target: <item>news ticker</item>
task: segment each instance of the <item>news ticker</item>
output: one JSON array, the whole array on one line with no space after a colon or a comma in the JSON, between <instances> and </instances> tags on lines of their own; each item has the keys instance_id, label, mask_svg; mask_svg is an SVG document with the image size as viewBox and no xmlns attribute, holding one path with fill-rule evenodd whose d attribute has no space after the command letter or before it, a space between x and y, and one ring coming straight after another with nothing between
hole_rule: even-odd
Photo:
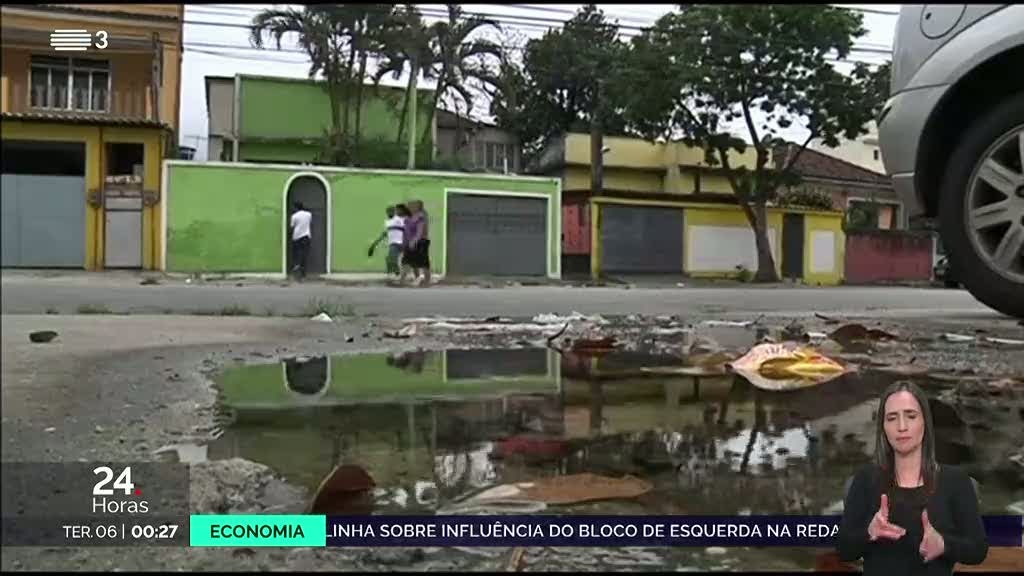
<instances>
[{"instance_id":1,"label":"news ticker","mask_svg":"<svg viewBox=\"0 0 1024 576\"><path fill-rule=\"evenodd\" d=\"M558 516L554 515L508 516L409 516L239 515L189 515L189 470L187 464L149 463L3 463L2 468L2 546L161 546L236 547L414 546L429 547L468 546L694 546L770 546L835 547L841 515L786 516ZM1018 547L1024 545L1024 516L983 516L990 546Z\"/></svg>"}]
</instances>

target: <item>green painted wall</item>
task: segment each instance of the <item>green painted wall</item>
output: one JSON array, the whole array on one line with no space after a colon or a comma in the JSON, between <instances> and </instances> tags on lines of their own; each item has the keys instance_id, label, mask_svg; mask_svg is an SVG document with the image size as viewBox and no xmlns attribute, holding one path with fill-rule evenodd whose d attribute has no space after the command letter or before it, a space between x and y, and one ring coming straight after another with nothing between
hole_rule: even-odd
<instances>
[{"instance_id":1,"label":"green painted wall","mask_svg":"<svg viewBox=\"0 0 1024 576\"><path fill-rule=\"evenodd\" d=\"M384 272L383 255L379 252L372 258L367 257L367 246L383 230L386 206L418 199L422 200L430 217L431 257L432 271L442 272L444 251L445 211L444 200L446 187L477 190L526 192L550 194L553 198L548 209L553 211L549 233L551 257L551 268L548 274L554 274L559 259L557 221L560 216L559 202L555 195L558 187L555 181L539 181L510 178L484 178L454 174L448 176L358 173L328 173L327 178L335 192L333 207L333 228L336 232L332 243L332 270L350 272L371 273Z\"/></svg>"},{"instance_id":2,"label":"green painted wall","mask_svg":"<svg viewBox=\"0 0 1024 576\"><path fill-rule=\"evenodd\" d=\"M178 272L280 272L282 268L283 214L282 190L291 173L280 171L261 171L214 167L167 166L167 189L164 193L167 205L166 270Z\"/></svg>"},{"instance_id":3,"label":"green painted wall","mask_svg":"<svg viewBox=\"0 0 1024 576\"><path fill-rule=\"evenodd\" d=\"M549 224L550 276L559 271L560 247L559 221L561 214L557 179L543 180L509 177L483 177L472 174L325 170L299 166L284 168L252 166L242 167L171 162L166 164L167 248L166 270L172 272L282 272L283 212L284 188L292 174L311 171L323 175L331 187L331 273L384 273L384 250L378 250L373 258L367 257L367 248L383 229L386 206L415 199L422 200L430 217L432 270L439 273L443 271L445 247L445 188L456 188L485 191L526 192L550 195Z\"/></svg>"},{"instance_id":4,"label":"green painted wall","mask_svg":"<svg viewBox=\"0 0 1024 576\"><path fill-rule=\"evenodd\" d=\"M460 397L503 394L514 392L558 392L558 380L553 376L534 376L511 379L465 379L445 380L440 353L427 353L421 373L388 365L386 354L339 356L330 358L331 381L328 388L315 404L324 405L366 402L390 402L423 400L450 395ZM282 364L265 364L237 368L227 371L217 380L224 404L235 409L284 409L310 405L308 401L286 388Z\"/></svg>"},{"instance_id":5,"label":"green painted wall","mask_svg":"<svg viewBox=\"0 0 1024 576\"><path fill-rule=\"evenodd\" d=\"M243 140L247 138L320 138L331 124L329 96L320 83L306 80L241 76L240 130ZM396 140L405 93L401 89L367 86L364 93L363 111L361 121L363 138L368 140L381 139ZM417 104L417 132L424 130L429 116L429 102L433 97L433 91L420 89ZM350 121L354 126L354 107ZM432 140L432 135L428 133L428 139Z\"/></svg>"}]
</instances>

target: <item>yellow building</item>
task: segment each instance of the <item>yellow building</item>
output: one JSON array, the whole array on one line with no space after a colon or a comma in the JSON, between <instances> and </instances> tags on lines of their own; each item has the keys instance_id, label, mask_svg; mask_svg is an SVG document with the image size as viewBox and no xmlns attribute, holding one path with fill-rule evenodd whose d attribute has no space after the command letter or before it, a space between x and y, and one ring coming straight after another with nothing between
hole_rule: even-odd
<instances>
[{"instance_id":1,"label":"yellow building","mask_svg":"<svg viewBox=\"0 0 1024 576\"><path fill-rule=\"evenodd\" d=\"M722 168L706 162L703 150L678 142L651 142L634 138L604 137L602 190L591 191L590 134L567 134L548 143L533 171L561 178L563 193L563 273L620 274L683 275L694 277L737 277L741 268L756 272L757 256L753 232ZM842 282L845 240L840 212L768 207L768 237L779 275L812 284L837 284ZM755 167L756 155L752 147L743 154L733 153L730 157L731 166Z\"/></svg>"},{"instance_id":2,"label":"yellow building","mask_svg":"<svg viewBox=\"0 0 1024 576\"><path fill-rule=\"evenodd\" d=\"M3 267L104 269L109 268L153 269L159 266L161 162L172 148L179 123L181 63L184 8L179 4L2 5L2 76L0 80L0 116L3 152Z\"/></svg>"}]
</instances>

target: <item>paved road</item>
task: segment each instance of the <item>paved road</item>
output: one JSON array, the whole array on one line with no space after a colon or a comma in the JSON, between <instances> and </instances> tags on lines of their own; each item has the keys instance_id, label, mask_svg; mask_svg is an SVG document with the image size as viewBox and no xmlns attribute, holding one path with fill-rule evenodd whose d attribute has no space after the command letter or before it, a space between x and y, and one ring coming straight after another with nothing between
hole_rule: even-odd
<instances>
[{"instance_id":1,"label":"paved road","mask_svg":"<svg viewBox=\"0 0 1024 576\"><path fill-rule=\"evenodd\" d=\"M178 280L161 281L158 285L141 286L139 277L92 275L45 277L4 272L2 279L2 314L41 314L49 309L72 315L83 306L100 306L114 313L189 313L220 310L232 306L242 306L254 315L300 314L315 298L351 305L357 314L375 314L391 318L418 315L489 315L526 316L544 312L565 313L576 311L588 314L711 314L725 316L760 314L787 316L821 313L841 313L848 316L933 317L993 320L1001 316L978 303L966 291L896 287L846 287L824 288L797 287L653 288L586 288L541 286L494 288L435 286L427 289L372 287L344 287L321 284L288 285L260 282L206 284L187 284Z\"/></svg>"}]
</instances>

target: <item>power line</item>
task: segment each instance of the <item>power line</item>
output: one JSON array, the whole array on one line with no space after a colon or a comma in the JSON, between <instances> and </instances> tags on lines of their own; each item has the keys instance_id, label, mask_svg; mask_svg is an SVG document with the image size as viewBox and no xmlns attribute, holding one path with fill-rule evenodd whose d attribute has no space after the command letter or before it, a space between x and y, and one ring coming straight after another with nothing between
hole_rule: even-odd
<instances>
[{"instance_id":1,"label":"power line","mask_svg":"<svg viewBox=\"0 0 1024 576\"><path fill-rule=\"evenodd\" d=\"M195 21L185 20L184 23L193 25L243 29L247 30L251 30L251 26L244 24L226 23L222 23L202 21ZM888 56L892 55L890 49L866 47L860 48L855 46L851 48L851 52L878 54ZM523 46L506 45L494 43L505 50L522 51L527 49ZM825 58L831 61L843 62L844 61L861 61L855 59L843 60L832 58ZM867 64L875 64L872 62L864 62ZM238 47L248 49L251 47ZM297 52L306 53L301 50ZM288 51L284 49L280 51Z\"/></svg>"}]
</instances>

